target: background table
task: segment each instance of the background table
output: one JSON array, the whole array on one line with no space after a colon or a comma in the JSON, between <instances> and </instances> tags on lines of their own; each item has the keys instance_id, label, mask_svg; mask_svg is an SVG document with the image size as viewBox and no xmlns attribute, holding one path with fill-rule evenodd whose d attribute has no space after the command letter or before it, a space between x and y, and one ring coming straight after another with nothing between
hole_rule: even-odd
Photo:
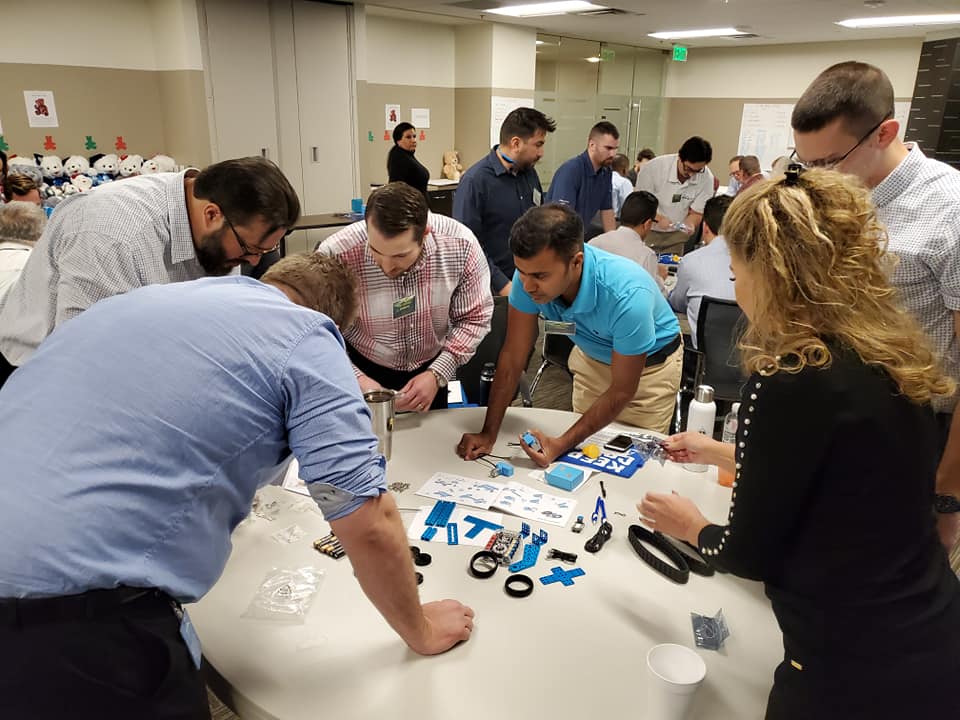
<instances>
[{"instance_id":1,"label":"background table","mask_svg":"<svg viewBox=\"0 0 960 720\"><path fill-rule=\"evenodd\" d=\"M723 575L707 578L691 575L688 585L678 586L657 574L636 556L627 539L627 527L636 521L635 503L646 490L675 490L696 500L709 518L721 522L727 515L730 491L716 484L715 469L696 474L673 464L650 463L629 479L594 474L576 493L577 510L588 522L582 534L546 524L550 546L579 554L577 565L587 571L572 587L544 586L537 580L560 562L546 560L546 549L535 567L525 572L537 582L532 596L517 600L504 594L505 567L487 581L470 577L466 564L477 547L415 542L434 557L419 591L424 601L454 597L472 606L477 614L472 640L441 656L426 658L410 652L364 596L346 558L336 561L312 550L312 541L329 532L318 512L288 509L272 522L254 517L235 530L233 554L219 582L203 600L189 608L211 667L211 687L243 718L439 719L476 720L531 718L644 718L645 653L656 643L672 642L694 647L690 611L712 615L722 607L732 634L720 652L697 650L707 663L707 677L693 708L692 718L762 718L774 668L783 656L780 634L760 585ZM437 470L484 479L489 466L461 461L453 452L462 432L480 429L483 408L398 416L387 482L410 482L411 488L396 497L402 509L433 504L413 492ZM294 568L308 564L327 572L305 624L292 626L241 617L266 573L273 567ZM530 426L558 434L578 416L562 411L510 408L494 453L512 455L506 444ZM582 545L594 533L589 521L603 478L614 536L597 556L585 552ZM295 523L308 532L297 543L280 545L269 536ZM307 498L272 486L260 492L291 506ZM526 476L534 466L525 456L515 458L515 480L537 484ZM520 519L504 515L507 529L519 528ZM413 513L402 513L408 524Z\"/></svg>"}]
</instances>

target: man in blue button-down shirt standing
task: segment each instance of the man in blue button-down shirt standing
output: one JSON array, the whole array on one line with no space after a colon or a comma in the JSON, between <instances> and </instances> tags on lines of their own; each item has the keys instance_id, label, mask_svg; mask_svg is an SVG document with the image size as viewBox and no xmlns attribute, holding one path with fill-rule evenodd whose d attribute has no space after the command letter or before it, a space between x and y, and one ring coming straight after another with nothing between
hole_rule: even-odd
<instances>
[{"instance_id":1,"label":"man in blue button-down shirt standing","mask_svg":"<svg viewBox=\"0 0 960 720\"><path fill-rule=\"evenodd\" d=\"M612 165L619 148L619 132L611 122L601 121L594 125L589 135L587 149L581 154L568 160L559 167L553 176L547 196L547 202L567 204L580 216L588 240L601 232L610 232L616 228L613 206L612 183ZM592 221L599 212L599 226Z\"/></svg>"},{"instance_id":2,"label":"man in blue button-down shirt standing","mask_svg":"<svg viewBox=\"0 0 960 720\"><path fill-rule=\"evenodd\" d=\"M317 255L285 258L258 280L237 276L144 287L100 302L56 330L0 391L0 456L5 500L0 504L0 714L13 718L205 718L210 714L199 670L199 644L178 603L199 600L218 579L230 554L232 529L249 513L254 494L291 454L298 459L302 478L345 549L364 592L406 643L419 654L434 654L470 637L473 611L452 599L420 605L407 541L394 500L384 487L385 464L335 322L347 324L356 310L355 284L336 260Z\"/></svg>"},{"instance_id":3,"label":"man in blue button-down shirt standing","mask_svg":"<svg viewBox=\"0 0 960 720\"><path fill-rule=\"evenodd\" d=\"M506 340L499 357L482 432L463 436L456 452L469 461L492 451L506 410L511 401L538 330L538 314L544 317L546 331L568 335L575 346L570 356L569 367L574 376L573 410L583 415L560 437L548 437L533 429L543 450L521 445L533 460L544 467L597 431L616 420L660 432L668 431L679 386L682 358L679 322L649 273L633 261L583 244L583 227L578 215L568 206L550 205L530 210L515 224L510 237L517 267L511 297Z\"/></svg>"},{"instance_id":4,"label":"man in blue button-down shirt standing","mask_svg":"<svg viewBox=\"0 0 960 720\"><path fill-rule=\"evenodd\" d=\"M508 114L501 126L499 144L494 146L488 154L468 169L461 179L454 198L453 217L473 231L485 253L490 267L492 291L497 295L508 296L515 267L509 245L510 230L514 223L526 210L542 204L542 188L535 166L542 157L547 134L557 129L554 121L534 108L517 108Z\"/></svg>"}]
</instances>

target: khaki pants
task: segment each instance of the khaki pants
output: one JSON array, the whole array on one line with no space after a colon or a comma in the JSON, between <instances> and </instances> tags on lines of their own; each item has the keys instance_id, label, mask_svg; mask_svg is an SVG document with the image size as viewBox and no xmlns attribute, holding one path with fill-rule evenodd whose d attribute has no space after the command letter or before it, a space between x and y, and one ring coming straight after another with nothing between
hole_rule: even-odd
<instances>
[{"instance_id":1,"label":"khaki pants","mask_svg":"<svg viewBox=\"0 0 960 720\"><path fill-rule=\"evenodd\" d=\"M665 232L651 231L645 238L646 244L659 254L667 253L682 255L684 246L691 236L682 231Z\"/></svg>"},{"instance_id":2,"label":"khaki pants","mask_svg":"<svg viewBox=\"0 0 960 720\"><path fill-rule=\"evenodd\" d=\"M616 419L621 422L668 435L681 377L683 350L681 345L663 363L644 369L634 397ZM593 359L581 351L579 347L574 347L567 363L573 375L573 387L572 404L574 412L585 413L598 397L608 389L611 383L611 366Z\"/></svg>"}]
</instances>

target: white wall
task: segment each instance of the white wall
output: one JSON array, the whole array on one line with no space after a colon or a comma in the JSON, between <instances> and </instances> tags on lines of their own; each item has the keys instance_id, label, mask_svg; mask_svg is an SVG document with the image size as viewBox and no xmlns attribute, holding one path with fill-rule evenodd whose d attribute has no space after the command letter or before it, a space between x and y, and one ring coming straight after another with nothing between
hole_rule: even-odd
<instances>
[{"instance_id":1,"label":"white wall","mask_svg":"<svg viewBox=\"0 0 960 720\"><path fill-rule=\"evenodd\" d=\"M455 51L454 30L453 26L410 21L366 14L366 79L369 83L380 84L442 87L453 88L455 84Z\"/></svg>"},{"instance_id":2,"label":"white wall","mask_svg":"<svg viewBox=\"0 0 960 720\"><path fill-rule=\"evenodd\" d=\"M536 29L494 23L492 43L492 87L531 90L535 87L536 45Z\"/></svg>"},{"instance_id":3,"label":"white wall","mask_svg":"<svg viewBox=\"0 0 960 720\"><path fill-rule=\"evenodd\" d=\"M858 60L873 64L884 70L891 79L896 97L912 97L923 39L902 39L800 44L773 46L754 46L738 48L691 48L687 63L669 62L664 91L665 97L740 98L780 98L799 97L814 78L830 65L847 60Z\"/></svg>"},{"instance_id":4,"label":"white wall","mask_svg":"<svg viewBox=\"0 0 960 720\"><path fill-rule=\"evenodd\" d=\"M195 0L62 0L45 0L41 2L3 3L1 19L0 63L45 64L145 70L201 69L199 36Z\"/></svg>"}]
</instances>

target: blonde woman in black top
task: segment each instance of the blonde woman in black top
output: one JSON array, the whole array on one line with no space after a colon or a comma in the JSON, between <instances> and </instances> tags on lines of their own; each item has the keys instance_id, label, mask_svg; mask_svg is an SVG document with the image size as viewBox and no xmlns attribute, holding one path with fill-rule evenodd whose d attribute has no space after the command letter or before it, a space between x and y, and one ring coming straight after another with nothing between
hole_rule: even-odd
<instances>
[{"instance_id":1,"label":"blonde woman in black top","mask_svg":"<svg viewBox=\"0 0 960 720\"><path fill-rule=\"evenodd\" d=\"M673 436L666 443L674 461L713 463L736 473L727 525L710 524L691 501L676 494L648 493L637 507L649 527L694 544L711 564L737 575L762 581L784 636L785 658L776 670L766 714L767 719L960 718L960 587L937 536L933 512L938 439L931 398L954 392L915 321L901 309L887 278L893 258L884 252L885 238L866 191L854 178L829 171L800 171L794 165L783 180L761 182L736 199L725 216L723 231L731 253L737 300L750 322L741 343L743 361L750 377L743 390L736 444L723 444L692 432Z\"/></svg>"},{"instance_id":2,"label":"blonde woman in black top","mask_svg":"<svg viewBox=\"0 0 960 720\"><path fill-rule=\"evenodd\" d=\"M393 131L394 146L389 152L387 161L388 177L389 182L401 181L406 183L426 195L430 174L428 169L415 158L415 153L417 145L416 128L408 122L402 122L397 124Z\"/></svg>"}]
</instances>

